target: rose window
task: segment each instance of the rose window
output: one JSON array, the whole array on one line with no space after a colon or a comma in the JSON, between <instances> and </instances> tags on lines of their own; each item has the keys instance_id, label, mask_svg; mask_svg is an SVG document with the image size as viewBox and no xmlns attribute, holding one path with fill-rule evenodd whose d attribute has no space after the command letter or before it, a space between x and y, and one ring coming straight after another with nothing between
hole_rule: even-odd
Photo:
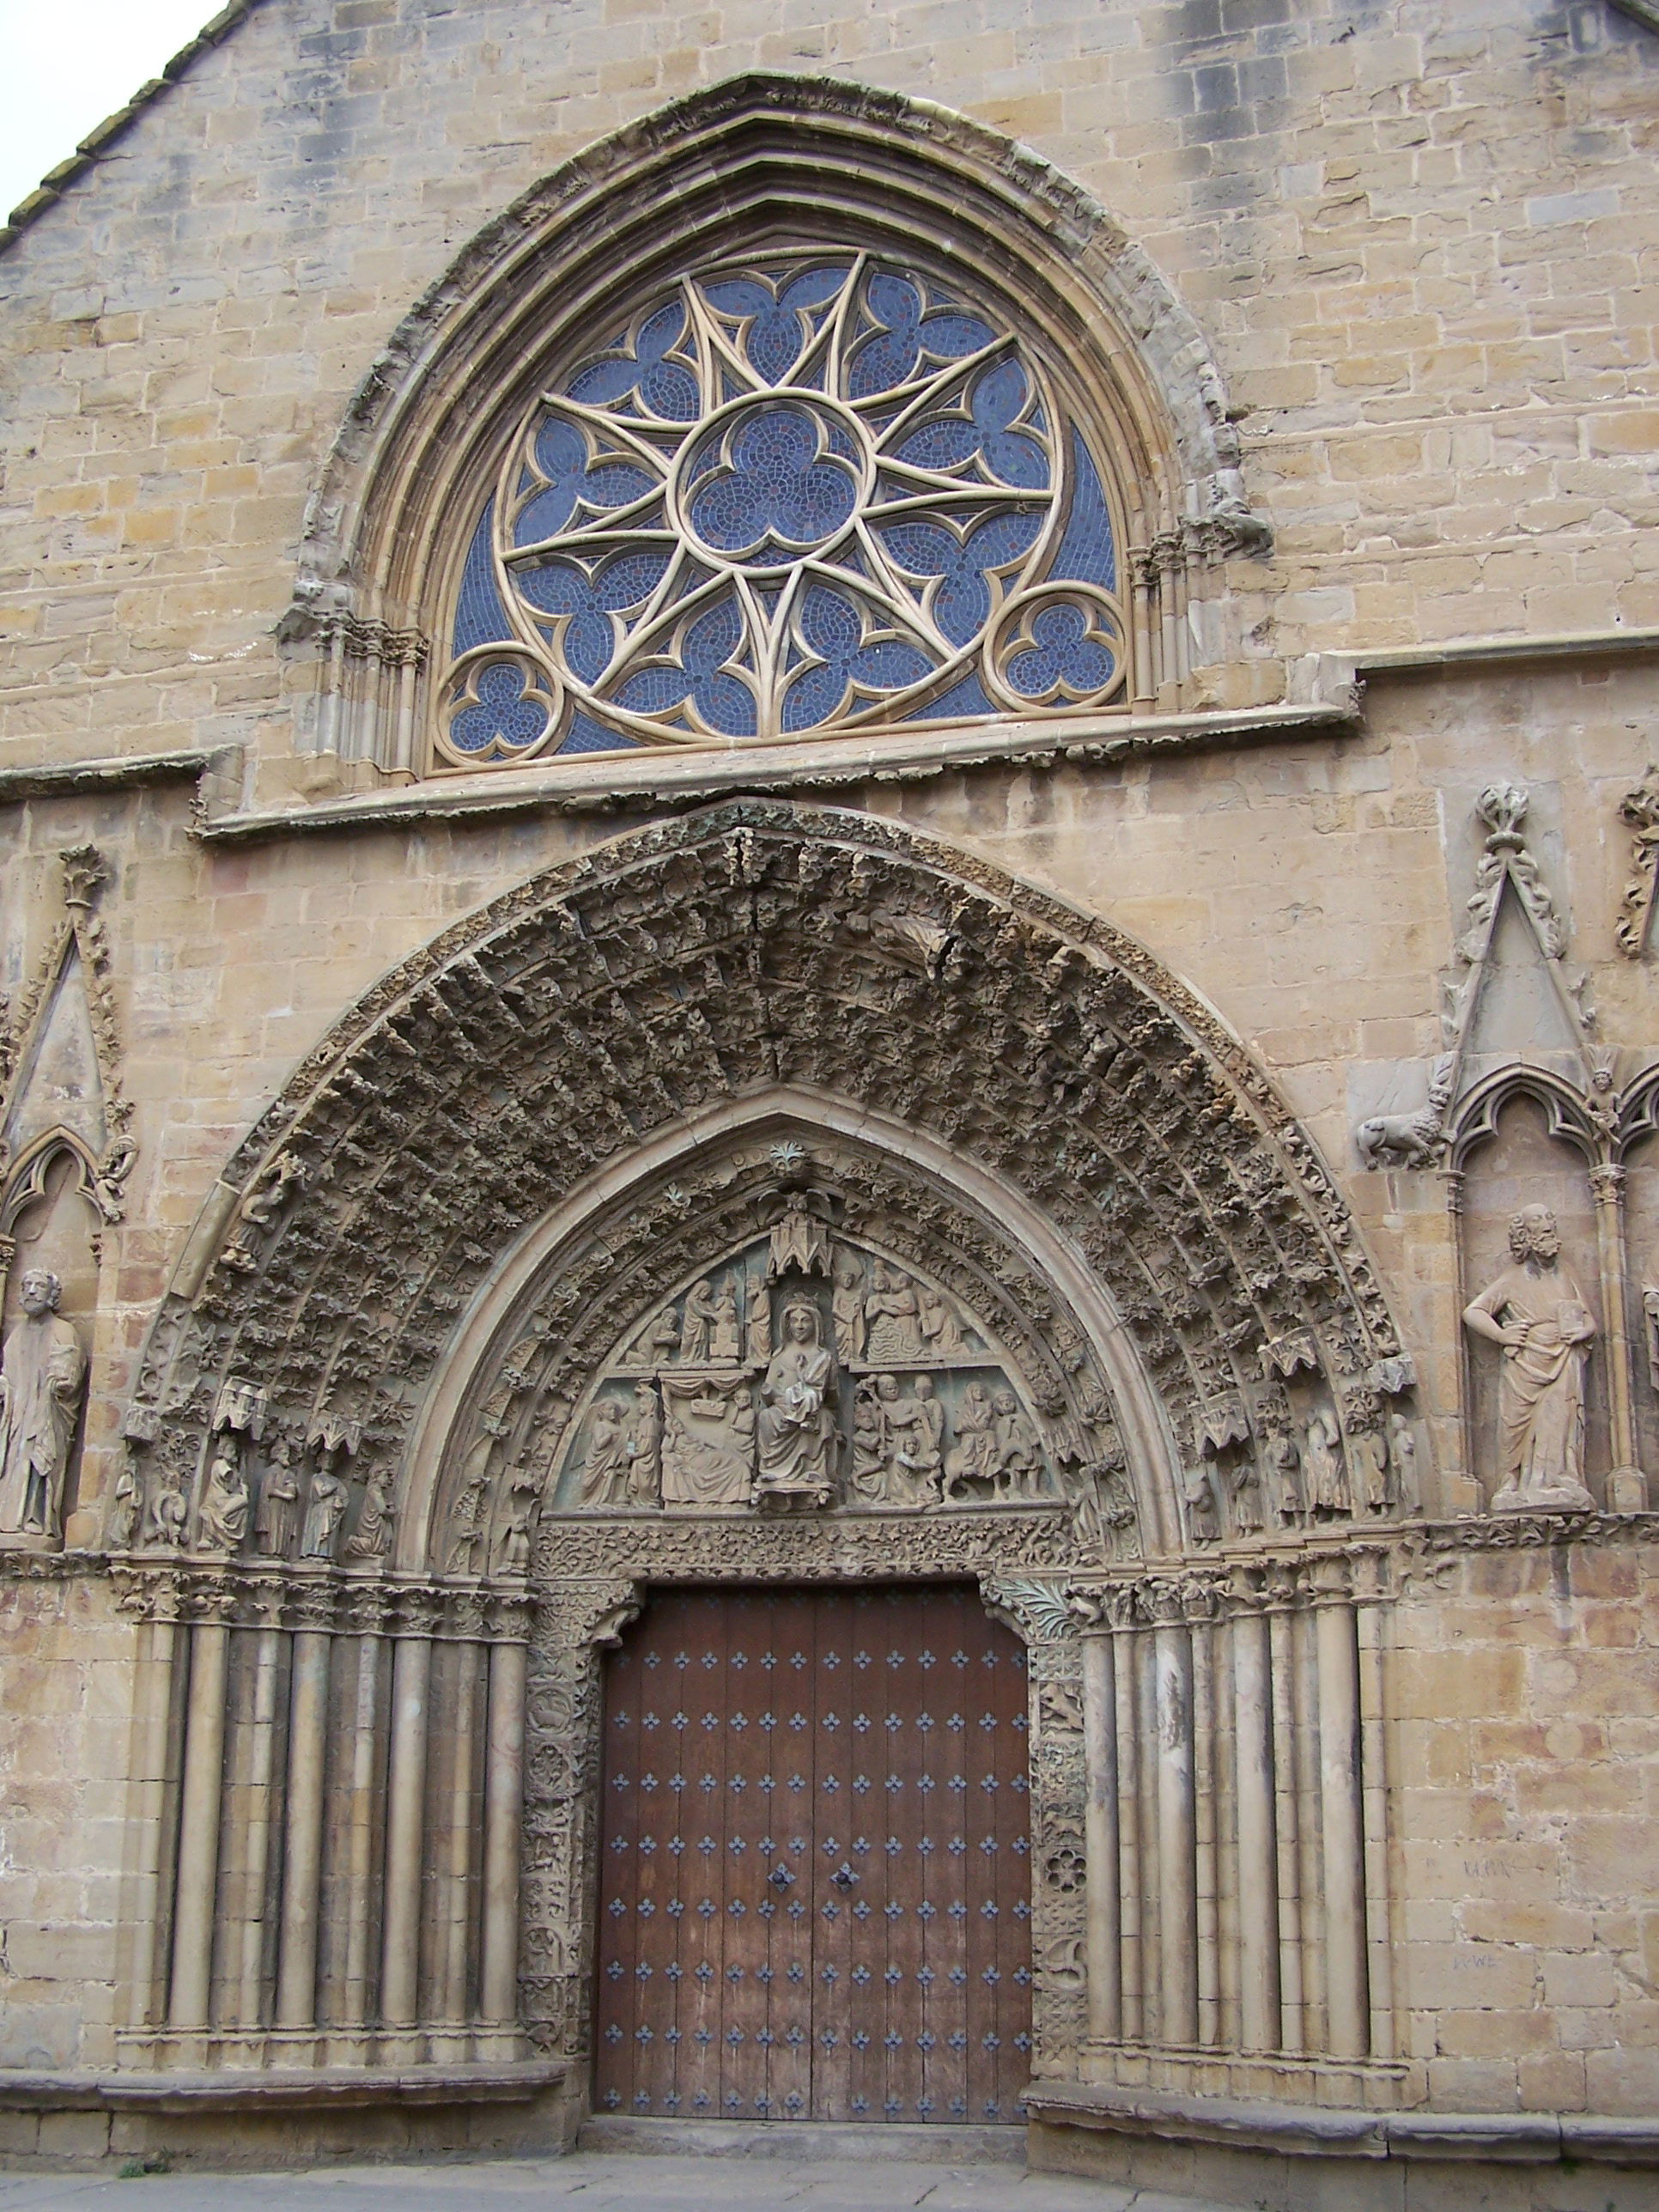
<instances>
[{"instance_id":1,"label":"rose window","mask_svg":"<svg viewBox=\"0 0 1659 2212\"><path fill-rule=\"evenodd\" d=\"M679 282L554 382L514 439L477 517L456 595L438 702L438 751L452 765L474 766L640 746L747 744L883 726L1066 714L1110 705L1123 686L1127 653L1107 476L1053 381L1012 331L924 275L863 253L801 252L752 265L714 267Z\"/></svg>"}]
</instances>

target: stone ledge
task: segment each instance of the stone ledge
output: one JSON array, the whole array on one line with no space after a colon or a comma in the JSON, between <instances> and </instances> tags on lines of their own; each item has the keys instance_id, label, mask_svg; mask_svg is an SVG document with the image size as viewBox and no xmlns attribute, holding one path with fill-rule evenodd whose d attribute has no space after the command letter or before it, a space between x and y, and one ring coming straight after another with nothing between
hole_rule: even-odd
<instances>
[{"instance_id":1,"label":"stone ledge","mask_svg":"<svg viewBox=\"0 0 1659 2212\"><path fill-rule=\"evenodd\" d=\"M291 2109L336 2109L350 2106L526 2102L562 2082L569 2069L562 2059L455 2066L217 2070L210 2072L87 2073L0 2069L0 2111L146 2111L173 2113Z\"/></svg>"},{"instance_id":2,"label":"stone ledge","mask_svg":"<svg viewBox=\"0 0 1659 2212\"><path fill-rule=\"evenodd\" d=\"M1336 689L1351 676L1367 681L1391 676L1428 676L1443 672L1497 667L1519 663L1571 664L1609 659L1639 659L1659 655L1659 626L1619 626L1580 632L1500 634L1480 637L1466 637L1323 656L1328 665L1326 684Z\"/></svg>"},{"instance_id":3,"label":"stone ledge","mask_svg":"<svg viewBox=\"0 0 1659 2212\"><path fill-rule=\"evenodd\" d=\"M1546 2164L1565 2158L1631 2166L1659 2166L1659 2120L1553 2113L1436 2113L1420 2111L1389 2112L1212 2098L1183 2098L1097 2084L1034 2083L1025 2099L1033 2122L1304 2156L1365 2159L1480 2160L1502 2163Z\"/></svg>"}]
</instances>

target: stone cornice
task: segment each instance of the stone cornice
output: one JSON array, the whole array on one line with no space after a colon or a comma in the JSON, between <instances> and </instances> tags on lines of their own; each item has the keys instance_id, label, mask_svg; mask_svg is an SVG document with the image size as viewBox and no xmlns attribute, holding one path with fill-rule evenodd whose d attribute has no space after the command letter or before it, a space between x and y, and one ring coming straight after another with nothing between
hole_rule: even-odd
<instances>
[{"instance_id":1,"label":"stone cornice","mask_svg":"<svg viewBox=\"0 0 1659 2212\"><path fill-rule=\"evenodd\" d=\"M172 2113L418 2104L526 2101L562 2083L569 2069L563 2060L537 2060L441 2065L307 2069L124 2071L100 2074L75 2070L0 2069L0 2111L142 2111Z\"/></svg>"}]
</instances>

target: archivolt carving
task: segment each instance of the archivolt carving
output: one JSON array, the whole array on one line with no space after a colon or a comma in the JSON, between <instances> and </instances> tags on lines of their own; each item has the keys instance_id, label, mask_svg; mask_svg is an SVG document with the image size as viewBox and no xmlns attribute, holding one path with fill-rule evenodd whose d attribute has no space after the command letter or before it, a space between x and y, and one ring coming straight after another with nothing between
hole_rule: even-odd
<instances>
[{"instance_id":1,"label":"archivolt carving","mask_svg":"<svg viewBox=\"0 0 1659 2212\"><path fill-rule=\"evenodd\" d=\"M199 1491L214 1404L233 1376L266 1390L268 1435L314 1462L339 1423L356 1438L331 1471L350 1486L349 1539L376 1472L393 1471L399 1561L476 1572L522 1544L550 1467L525 1418L535 1401L550 1438L632 1319L774 1223L792 1177L818 1188L854 1235L991 1323L1058 1468L1089 1469L1107 1526L1084 1534L1083 1560L1111 1557L1128 1529L1129 1484L1149 1551L1251 1530L1233 1474L1285 1425L1322 1417L1329 1452L1377 1429L1410 1370L1346 1212L1314 1151L1235 1038L1130 939L965 855L867 817L738 801L641 832L529 882L440 938L376 987L313 1054L231 1161L191 1267L157 1322L127 1431L165 1437L169 1464ZM520 1332L484 1359L453 1452L428 1455L419 1482L441 1487L414 1493L404 1457L468 1312L528 1254L495 1323ZM915 1161L951 1164L1043 1223L1102 1316L1086 1326L1013 1241ZM1206 1451L1228 1475L1196 1519L1166 1469ZM566 1209L556 1279L536 1281L537 1235ZM702 1141L721 1121L781 1144ZM628 1167L656 1144L671 1166L642 1180ZM1368 1510L1333 1488L1324 1518ZM1291 1376L1269 1347L1298 1346Z\"/></svg>"}]
</instances>

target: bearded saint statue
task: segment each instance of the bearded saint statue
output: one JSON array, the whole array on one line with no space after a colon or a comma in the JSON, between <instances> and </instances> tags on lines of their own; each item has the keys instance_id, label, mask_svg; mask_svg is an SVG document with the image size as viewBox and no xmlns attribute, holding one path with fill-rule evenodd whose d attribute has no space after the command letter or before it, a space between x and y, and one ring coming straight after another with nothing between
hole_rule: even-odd
<instances>
[{"instance_id":1,"label":"bearded saint statue","mask_svg":"<svg viewBox=\"0 0 1659 2212\"><path fill-rule=\"evenodd\" d=\"M1512 1263L1466 1308L1463 1320L1472 1333L1498 1346L1502 1355L1498 1400L1501 1482L1491 1502L1493 1511L1593 1510L1595 1502L1583 1481L1586 1366L1596 1328L1576 1280L1559 1263L1559 1231L1554 1213L1546 1206L1531 1204L1512 1216L1508 1231Z\"/></svg>"},{"instance_id":2,"label":"bearded saint statue","mask_svg":"<svg viewBox=\"0 0 1659 2212\"><path fill-rule=\"evenodd\" d=\"M87 1362L75 1328L58 1314L63 1289L58 1277L46 1270L30 1270L20 1283L22 1315L7 1336L0 1364L0 1535L20 1535L54 1541L59 1537L64 1486Z\"/></svg>"}]
</instances>

